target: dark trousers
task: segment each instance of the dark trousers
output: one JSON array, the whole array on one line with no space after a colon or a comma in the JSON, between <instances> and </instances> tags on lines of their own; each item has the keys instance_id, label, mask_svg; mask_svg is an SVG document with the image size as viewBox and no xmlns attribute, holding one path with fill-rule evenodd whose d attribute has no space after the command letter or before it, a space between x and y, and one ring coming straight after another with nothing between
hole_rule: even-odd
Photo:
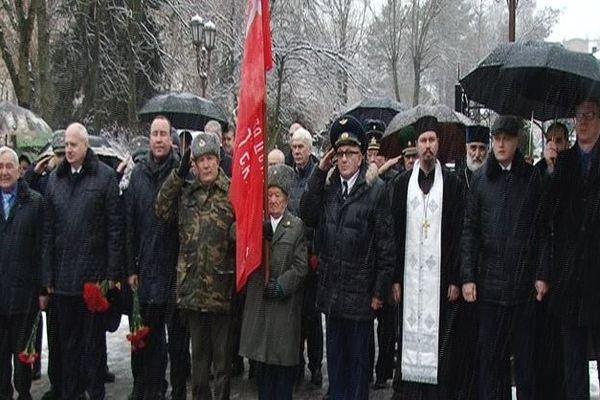
<instances>
[{"instance_id":1,"label":"dark trousers","mask_svg":"<svg viewBox=\"0 0 600 400\"><path fill-rule=\"evenodd\" d=\"M28 340L34 323L35 314L18 314L14 315L0 315L0 400L13 400L13 385L10 379L13 378L14 387L18 393L18 400L29 400L32 398L30 394L32 371L30 367L23 364L18 360L18 354L25 349ZM14 363L14 377L12 377L13 368Z\"/></svg>"},{"instance_id":2,"label":"dark trousers","mask_svg":"<svg viewBox=\"0 0 600 400\"><path fill-rule=\"evenodd\" d=\"M187 380L191 375L190 338L189 329L182 316L182 310L174 309L167 321L168 339L168 350L170 366L170 383L172 388L171 395L171 400L182 400L186 399L187 393Z\"/></svg>"},{"instance_id":3,"label":"dark trousers","mask_svg":"<svg viewBox=\"0 0 600 400\"><path fill-rule=\"evenodd\" d=\"M303 374L305 369L304 346L305 341L308 358L308 369L313 374L321 370L322 366L323 352L323 330L321 314L316 307L316 295L318 283L318 278L316 274L311 274L307 279L305 284L301 325L301 336L300 359L299 369Z\"/></svg>"},{"instance_id":4,"label":"dark trousers","mask_svg":"<svg viewBox=\"0 0 600 400\"><path fill-rule=\"evenodd\" d=\"M328 317L326 329L327 354L330 400L361 400L368 399L369 371L369 337L372 333L373 321L358 321L338 318Z\"/></svg>"},{"instance_id":5,"label":"dark trousers","mask_svg":"<svg viewBox=\"0 0 600 400\"><path fill-rule=\"evenodd\" d=\"M144 324L150 328L150 332L144 348L131 353L132 371L134 382L134 389L135 399L152 400L161 398L166 389L165 384L165 374L167 362L166 325L165 319L166 307L164 304L141 304L140 311Z\"/></svg>"},{"instance_id":6,"label":"dark trousers","mask_svg":"<svg viewBox=\"0 0 600 400\"><path fill-rule=\"evenodd\" d=\"M537 400L561 400L567 398L565 391L565 375L563 372L564 361L563 354L560 321L548 311L548 298L545 298L543 302L536 304L536 345L535 358L536 386L535 395ZM586 365L586 376L587 374L587 363Z\"/></svg>"},{"instance_id":7,"label":"dark trousers","mask_svg":"<svg viewBox=\"0 0 600 400\"><path fill-rule=\"evenodd\" d=\"M478 347L478 303L468 303L461 299L457 305L456 327L454 340L452 342L452 367L450 373L451 390L456 394L456 398L460 400L477 400L477 394Z\"/></svg>"},{"instance_id":8,"label":"dark trousers","mask_svg":"<svg viewBox=\"0 0 600 400\"><path fill-rule=\"evenodd\" d=\"M60 337L58 329L58 320L55 296L51 296L46 311L46 324L48 343L48 371L47 371L51 389L53 391L57 398L60 398L60 392L61 372L62 364L60 356Z\"/></svg>"},{"instance_id":9,"label":"dark trousers","mask_svg":"<svg viewBox=\"0 0 600 400\"><path fill-rule=\"evenodd\" d=\"M590 398L589 384L590 380L589 374L588 349L592 349L595 358L600 366L600 328L594 327L595 328L578 327L567 322L563 321L561 325L561 332L564 363L564 375L566 391L566 398L570 400L578 400L582 399L586 400Z\"/></svg>"},{"instance_id":10,"label":"dark trousers","mask_svg":"<svg viewBox=\"0 0 600 400\"><path fill-rule=\"evenodd\" d=\"M54 295L57 311L60 346L60 357L62 361L62 375L59 383L60 387L61 399L78 399L86 390L91 400L104 399L105 393L104 380L106 364L105 325L105 315L90 313L85 306L82 296L72 296Z\"/></svg>"},{"instance_id":11,"label":"dark trousers","mask_svg":"<svg viewBox=\"0 0 600 400\"><path fill-rule=\"evenodd\" d=\"M396 305L385 304L383 308L377 312L376 316L378 323L376 332L378 348L377 357L377 362L375 366L375 370L377 381L384 382L393 377L394 367L394 351L396 336L396 327L397 323L396 318ZM370 343L370 361L374 364L375 354L375 342L373 333ZM372 376L373 364L371 364L370 377Z\"/></svg>"},{"instance_id":12,"label":"dark trousers","mask_svg":"<svg viewBox=\"0 0 600 400\"><path fill-rule=\"evenodd\" d=\"M186 319L189 325L192 348L192 392L194 400L229 400L230 394L230 382L232 351L231 340L232 336L231 327L231 316L226 314L220 314L190 311L186 311ZM214 398L209 383L209 377L211 370L211 365L214 376Z\"/></svg>"},{"instance_id":13,"label":"dark trousers","mask_svg":"<svg viewBox=\"0 0 600 400\"><path fill-rule=\"evenodd\" d=\"M514 354L515 380L517 391L518 400L534 400L534 360L535 320L534 303L529 303L508 307L490 303L482 302L479 305L479 344L480 348L479 369L478 400L494 400L510 398L510 355Z\"/></svg>"},{"instance_id":14,"label":"dark trousers","mask_svg":"<svg viewBox=\"0 0 600 400\"><path fill-rule=\"evenodd\" d=\"M291 400L293 392L296 367L290 367L267 364L260 362L256 362L256 379L258 390L258 400Z\"/></svg>"}]
</instances>

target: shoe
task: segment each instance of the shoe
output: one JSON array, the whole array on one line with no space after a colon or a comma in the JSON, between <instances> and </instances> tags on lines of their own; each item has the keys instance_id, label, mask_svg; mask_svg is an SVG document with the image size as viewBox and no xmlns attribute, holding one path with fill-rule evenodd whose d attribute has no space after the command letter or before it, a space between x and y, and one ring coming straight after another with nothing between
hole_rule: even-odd
<instances>
[{"instance_id":1,"label":"shoe","mask_svg":"<svg viewBox=\"0 0 600 400\"><path fill-rule=\"evenodd\" d=\"M311 375L311 384L317 386L317 387L321 387L323 382L323 378L321 370L315 370Z\"/></svg>"},{"instance_id":2,"label":"shoe","mask_svg":"<svg viewBox=\"0 0 600 400\"><path fill-rule=\"evenodd\" d=\"M32 372L32 381L36 381L41 379L41 371L37 370L36 370Z\"/></svg>"},{"instance_id":3,"label":"shoe","mask_svg":"<svg viewBox=\"0 0 600 400\"><path fill-rule=\"evenodd\" d=\"M378 379L373 383L372 388L374 390L378 390L385 389L387 386L387 384L385 380L382 380Z\"/></svg>"},{"instance_id":4,"label":"shoe","mask_svg":"<svg viewBox=\"0 0 600 400\"><path fill-rule=\"evenodd\" d=\"M41 400L59 400L59 397L52 388L51 389L47 391L42 395Z\"/></svg>"},{"instance_id":5,"label":"shoe","mask_svg":"<svg viewBox=\"0 0 600 400\"><path fill-rule=\"evenodd\" d=\"M110 372L107 367L106 371L105 369L104 382L107 383L111 383L115 382L116 378L114 373Z\"/></svg>"}]
</instances>

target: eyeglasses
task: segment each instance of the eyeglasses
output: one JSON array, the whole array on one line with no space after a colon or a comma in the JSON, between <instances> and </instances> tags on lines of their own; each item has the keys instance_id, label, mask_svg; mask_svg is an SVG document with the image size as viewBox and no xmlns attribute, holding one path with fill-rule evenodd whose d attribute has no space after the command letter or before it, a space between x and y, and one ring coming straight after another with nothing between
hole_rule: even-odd
<instances>
[{"instance_id":1,"label":"eyeglasses","mask_svg":"<svg viewBox=\"0 0 600 400\"><path fill-rule=\"evenodd\" d=\"M580 112L576 113L576 119L584 120L588 121L593 119L598 115L594 112Z\"/></svg>"},{"instance_id":2,"label":"eyeglasses","mask_svg":"<svg viewBox=\"0 0 600 400\"><path fill-rule=\"evenodd\" d=\"M359 155L361 153L358 151L353 150L350 150L346 151L338 151L337 150L336 155L338 159L342 159L345 155L346 158L349 158L353 156Z\"/></svg>"}]
</instances>

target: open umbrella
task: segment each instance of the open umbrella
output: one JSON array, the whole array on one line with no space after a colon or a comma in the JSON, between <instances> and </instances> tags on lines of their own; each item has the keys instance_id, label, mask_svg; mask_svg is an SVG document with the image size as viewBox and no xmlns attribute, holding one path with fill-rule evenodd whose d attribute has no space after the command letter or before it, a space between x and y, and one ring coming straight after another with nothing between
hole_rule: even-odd
<instances>
[{"instance_id":1,"label":"open umbrella","mask_svg":"<svg viewBox=\"0 0 600 400\"><path fill-rule=\"evenodd\" d=\"M405 110L407 108L401 103L388 97L381 98L366 98L355 104L342 114L351 115L358 119L363 124L369 119L376 119L384 121L388 125L394 116L400 112Z\"/></svg>"},{"instance_id":2,"label":"open umbrella","mask_svg":"<svg viewBox=\"0 0 600 400\"><path fill-rule=\"evenodd\" d=\"M52 131L48 124L41 118L28 109L19 106L10 102L2 101L0 104L0 139L2 145L11 145L20 149L28 149L33 150L41 148L46 144L52 135Z\"/></svg>"},{"instance_id":3,"label":"open umbrella","mask_svg":"<svg viewBox=\"0 0 600 400\"><path fill-rule=\"evenodd\" d=\"M600 63L593 55L571 51L556 43L530 41L523 43L508 43L501 45L494 50L473 70L463 78L460 82L469 99L479 103L501 114L517 115L529 119L533 115L535 119L544 121L552 119L573 117L575 113L575 105L580 101L590 97L600 98Z\"/></svg>"},{"instance_id":4,"label":"open umbrella","mask_svg":"<svg viewBox=\"0 0 600 400\"><path fill-rule=\"evenodd\" d=\"M417 106L397 114L392 120L385 131L380 152L388 157L393 157L398 155L402 152L402 147L399 142L399 134L405 128L411 126L420 118L424 116L432 116L436 117L441 125L442 133L440 137L440 145L438 158L442 163L455 162L464 157L465 149L465 134L464 127L469 126L476 125L476 123L460 113L444 105L417 105Z\"/></svg>"},{"instance_id":5,"label":"open umbrella","mask_svg":"<svg viewBox=\"0 0 600 400\"><path fill-rule=\"evenodd\" d=\"M227 124L227 115L219 106L210 100L204 98L187 92L173 92L156 96L150 99L142 108L139 112L142 121L151 122L154 117L158 115L164 115L169 118L174 128L181 129L196 130L201 131L208 120L218 120L225 128Z\"/></svg>"},{"instance_id":6,"label":"open umbrella","mask_svg":"<svg viewBox=\"0 0 600 400\"><path fill-rule=\"evenodd\" d=\"M471 126L477 124L464 115L444 105L418 105L396 115L389 124L383 137L385 138L394 134L406 127L415 123L420 118L424 116L432 116L436 117L439 123L446 124L456 124L464 126Z\"/></svg>"}]
</instances>

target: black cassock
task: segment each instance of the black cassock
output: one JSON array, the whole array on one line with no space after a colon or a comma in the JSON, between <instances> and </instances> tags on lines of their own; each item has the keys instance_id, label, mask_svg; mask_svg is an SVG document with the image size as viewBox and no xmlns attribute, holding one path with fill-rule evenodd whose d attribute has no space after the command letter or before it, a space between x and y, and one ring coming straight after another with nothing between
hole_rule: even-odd
<instances>
[{"instance_id":1,"label":"black cassock","mask_svg":"<svg viewBox=\"0 0 600 400\"><path fill-rule=\"evenodd\" d=\"M401 389L405 399L446 399L455 398L454 394L458 389L454 383L456 371L460 366L454 354L456 335L456 314L458 302L450 303L447 298L449 285L453 284L460 288L459 278L460 256L460 240L462 229L464 206L464 198L462 185L454 174L442 166L443 187L441 241L441 255L440 316L438 378L438 385L431 385L402 381L399 388L395 382L395 390ZM404 272L404 264L406 225L406 216L408 187L412 171L406 171L396 177L390 184L392 203L392 212L394 219L394 228L397 240L397 258L398 266L395 272L394 282L402 283ZM401 357L402 351L400 347L398 357L397 374L401 373ZM401 348L403 338L399 337L398 341ZM400 325L399 330L399 336L403 333ZM403 307L399 307L401 313ZM401 315L398 321L402 321Z\"/></svg>"}]
</instances>

